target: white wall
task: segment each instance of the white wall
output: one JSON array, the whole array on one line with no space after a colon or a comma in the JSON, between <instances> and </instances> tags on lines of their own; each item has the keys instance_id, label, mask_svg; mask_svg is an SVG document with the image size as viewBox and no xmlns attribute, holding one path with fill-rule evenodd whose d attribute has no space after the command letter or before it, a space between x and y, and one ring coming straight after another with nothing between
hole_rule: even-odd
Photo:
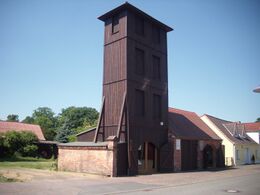
<instances>
[{"instance_id":1,"label":"white wall","mask_svg":"<svg viewBox=\"0 0 260 195\"><path fill-rule=\"evenodd\" d=\"M247 132L247 135L251 138L257 143L260 144L260 133L258 132Z\"/></svg>"}]
</instances>

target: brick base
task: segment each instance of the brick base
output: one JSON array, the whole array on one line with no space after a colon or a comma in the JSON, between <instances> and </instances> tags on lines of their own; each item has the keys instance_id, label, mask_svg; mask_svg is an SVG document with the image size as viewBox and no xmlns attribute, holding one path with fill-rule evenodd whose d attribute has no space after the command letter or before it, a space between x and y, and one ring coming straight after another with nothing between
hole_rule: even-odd
<instances>
[{"instance_id":1,"label":"brick base","mask_svg":"<svg viewBox=\"0 0 260 195\"><path fill-rule=\"evenodd\" d=\"M65 171L82 172L98 174L109 176L117 176L116 158L117 160L116 151L116 141L112 140L108 141L106 146L93 146L94 142L92 146L80 146L75 145L73 146L64 144L59 147L58 166L58 170Z\"/></svg>"}]
</instances>

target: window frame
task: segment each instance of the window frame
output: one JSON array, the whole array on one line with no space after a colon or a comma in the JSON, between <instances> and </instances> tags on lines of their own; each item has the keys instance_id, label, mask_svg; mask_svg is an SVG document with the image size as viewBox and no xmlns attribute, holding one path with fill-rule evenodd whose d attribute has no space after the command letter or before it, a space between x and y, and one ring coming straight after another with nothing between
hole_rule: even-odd
<instances>
[{"instance_id":1,"label":"window frame","mask_svg":"<svg viewBox=\"0 0 260 195\"><path fill-rule=\"evenodd\" d=\"M140 89L135 89L135 116L140 117L144 117L145 115L145 91ZM140 94L142 94L142 98L142 102L138 103L137 101L141 100L139 99L141 96L139 96ZM140 97L137 97L137 93L138 95L138 96Z\"/></svg>"},{"instance_id":2,"label":"window frame","mask_svg":"<svg viewBox=\"0 0 260 195\"><path fill-rule=\"evenodd\" d=\"M145 22L143 18L139 16L135 16L135 33L140 36L145 36L145 27L144 29Z\"/></svg>"},{"instance_id":3,"label":"window frame","mask_svg":"<svg viewBox=\"0 0 260 195\"><path fill-rule=\"evenodd\" d=\"M112 18L112 34L115 34L119 32L119 15L114 15Z\"/></svg>"},{"instance_id":4,"label":"window frame","mask_svg":"<svg viewBox=\"0 0 260 195\"><path fill-rule=\"evenodd\" d=\"M162 74L161 65L161 58L155 55L152 55L152 77L154 80L161 81L161 72ZM155 63L156 60L158 60L158 63ZM155 67L156 66L158 67Z\"/></svg>"},{"instance_id":5,"label":"window frame","mask_svg":"<svg viewBox=\"0 0 260 195\"><path fill-rule=\"evenodd\" d=\"M239 150L237 148L236 150L236 160L240 160L239 154Z\"/></svg>"},{"instance_id":6,"label":"window frame","mask_svg":"<svg viewBox=\"0 0 260 195\"><path fill-rule=\"evenodd\" d=\"M152 29L152 38L154 43L159 45L161 42L161 29L159 27L153 26Z\"/></svg>"},{"instance_id":7,"label":"window frame","mask_svg":"<svg viewBox=\"0 0 260 195\"><path fill-rule=\"evenodd\" d=\"M152 103L153 101L152 109L153 107L153 119L156 120L162 120L162 95L154 93L152 97L153 98ZM159 102L156 102L157 101Z\"/></svg>"},{"instance_id":8,"label":"window frame","mask_svg":"<svg viewBox=\"0 0 260 195\"><path fill-rule=\"evenodd\" d=\"M136 47L135 50L135 65L134 70L135 74L139 75L140 76L145 76L145 51L142 49ZM139 55L142 56L142 60L140 57L141 60L139 60L138 52L140 52L139 54L143 53L141 54L143 55ZM141 70L140 67L140 66L142 66Z\"/></svg>"}]
</instances>

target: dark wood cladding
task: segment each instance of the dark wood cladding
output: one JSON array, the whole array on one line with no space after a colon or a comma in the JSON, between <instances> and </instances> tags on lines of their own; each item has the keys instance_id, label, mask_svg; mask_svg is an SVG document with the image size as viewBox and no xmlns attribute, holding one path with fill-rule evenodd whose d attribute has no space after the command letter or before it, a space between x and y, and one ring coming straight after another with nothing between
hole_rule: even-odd
<instances>
[{"instance_id":1,"label":"dark wood cladding","mask_svg":"<svg viewBox=\"0 0 260 195\"><path fill-rule=\"evenodd\" d=\"M130 137L134 142L135 147L137 147L145 141L152 142L158 149L162 145L167 142L168 116L168 92L167 61L167 57L166 32L158 26L148 20L143 19L144 30L143 34L135 32L136 22L140 25L140 18L141 16L136 17L136 14L131 12L127 12L127 20L128 24L127 33L128 38L127 41L127 86L129 117L129 131ZM136 89L144 91L145 96L144 115L142 118L135 115L135 99L134 95ZM136 64L135 53L137 48L144 52L144 74L142 75L136 74L135 68ZM158 95L161 100L161 109L160 118L154 119L153 114L154 112L153 97ZM153 69L154 57L160 60L160 79L155 79ZM154 29L157 29L159 33L156 35L160 36L160 41L154 39Z\"/></svg>"},{"instance_id":2,"label":"dark wood cladding","mask_svg":"<svg viewBox=\"0 0 260 195\"><path fill-rule=\"evenodd\" d=\"M115 82L119 82L125 79L126 79L126 39L123 39L123 40L115 42L105 46L104 51L104 65L103 84L109 84Z\"/></svg>"},{"instance_id":3,"label":"dark wood cladding","mask_svg":"<svg viewBox=\"0 0 260 195\"><path fill-rule=\"evenodd\" d=\"M123 103L123 96L122 91L123 93L126 89L126 80L114 83L111 83L103 86L103 94L105 97L105 124L108 126L114 125L118 125L121 107Z\"/></svg>"},{"instance_id":4,"label":"dark wood cladding","mask_svg":"<svg viewBox=\"0 0 260 195\"><path fill-rule=\"evenodd\" d=\"M118 31L115 33L113 33L112 24L113 17L108 19L105 23L105 32L104 57L103 90L103 95L105 98L104 111L104 115L100 127L100 131L104 133L105 140L108 136L117 134L118 125L120 118L120 113L123 102L123 95L127 89L127 55L127 37L126 39L127 31L127 22L126 11L118 14L119 22L117 27ZM99 135L97 140L102 141L102 135ZM125 123L123 123L123 128L125 128Z\"/></svg>"},{"instance_id":5,"label":"dark wood cladding","mask_svg":"<svg viewBox=\"0 0 260 195\"><path fill-rule=\"evenodd\" d=\"M97 140L101 141L112 135L117 135L120 125L122 130L128 132L122 136L119 140L127 142L128 164L129 171L136 174L138 169L138 147L146 143L153 144L158 152L159 156L160 149L168 140L168 93L167 58L167 40L166 33L172 29L163 24L127 3L122 7L120 7L100 17L101 20L105 22L104 51L103 95L105 99L102 115L97 132L99 132ZM121 123L124 100L126 100L126 105L127 115L124 121ZM153 71L158 70L158 74Z\"/></svg>"},{"instance_id":6,"label":"dark wood cladding","mask_svg":"<svg viewBox=\"0 0 260 195\"><path fill-rule=\"evenodd\" d=\"M130 11L128 11L127 14L127 21L128 25L127 30L127 34L129 38L134 40L137 42L147 46L147 47L151 48L160 52L165 52L163 53L167 54L167 42L166 31L160 28L161 27L155 24L151 21L147 20L144 19L144 34L142 35L136 33L135 31L136 19L138 19L138 17L136 17L136 14ZM160 40L159 44L154 38L153 31L155 31L154 28L157 29L158 29L159 33ZM141 17L143 16L138 16Z\"/></svg>"},{"instance_id":7,"label":"dark wood cladding","mask_svg":"<svg viewBox=\"0 0 260 195\"><path fill-rule=\"evenodd\" d=\"M77 137L77 141L83 141L92 142L94 138L95 134L95 130L97 129L95 129L85 132L82 133L76 136Z\"/></svg>"},{"instance_id":8,"label":"dark wood cladding","mask_svg":"<svg viewBox=\"0 0 260 195\"><path fill-rule=\"evenodd\" d=\"M125 11L118 14L119 20L118 32L114 33L112 31L112 17L107 19L105 22L105 30L104 45L110 44L123 38L126 37L127 33L127 12Z\"/></svg>"}]
</instances>

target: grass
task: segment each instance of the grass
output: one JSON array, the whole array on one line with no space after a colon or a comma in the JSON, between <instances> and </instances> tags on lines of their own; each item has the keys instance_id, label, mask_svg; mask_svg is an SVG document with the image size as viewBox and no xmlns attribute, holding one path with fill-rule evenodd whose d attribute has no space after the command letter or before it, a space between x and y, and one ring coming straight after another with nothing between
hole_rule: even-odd
<instances>
[{"instance_id":1,"label":"grass","mask_svg":"<svg viewBox=\"0 0 260 195\"><path fill-rule=\"evenodd\" d=\"M28 157L10 157L8 158L0 158L0 168L28 168L37 169L52 170L56 170L56 161L52 159L47 159Z\"/></svg>"},{"instance_id":2,"label":"grass","mask_svg":"<svg viewBox=\"0 0 260 195\"><path fill-rule=\"evenodd\" d=\"M9 182L15 182L20 181L20 180L13 178L8 178L4 176L1 174L0 175L0 183Z\"/></svg>"}]
</instances>

